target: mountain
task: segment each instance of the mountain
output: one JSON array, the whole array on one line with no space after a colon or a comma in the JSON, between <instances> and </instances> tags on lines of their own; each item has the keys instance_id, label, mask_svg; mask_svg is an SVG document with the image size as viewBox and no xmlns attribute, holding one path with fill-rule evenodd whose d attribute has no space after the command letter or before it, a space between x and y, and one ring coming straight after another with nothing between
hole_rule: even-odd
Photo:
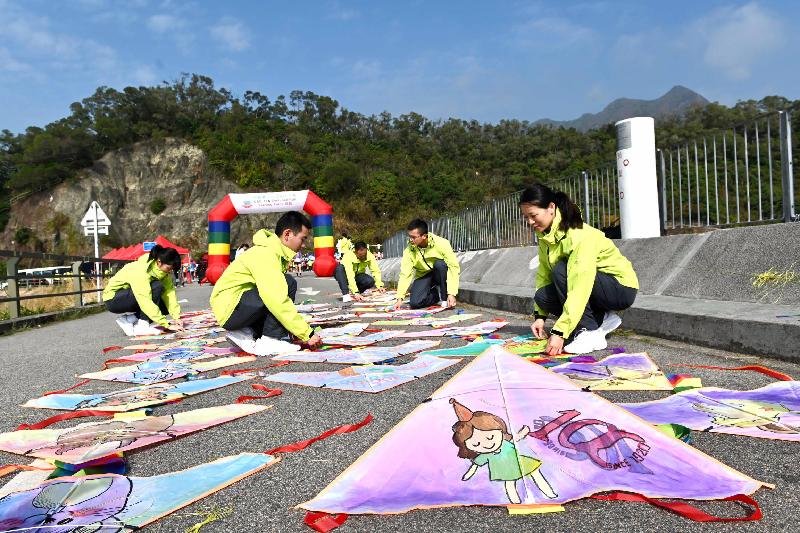
<instances>
[{"instance_id":1,"label":"mountain","mask_svg":"<svg viewBox=\"0 0 800 533\"><path fill-rule=\"evenodd\" d=\"M574 128L583 132L594 129L628 118L639 116L650 116L656 118L674 115L682 115L689 109L696 106L705 106L710 102L701 95L683 86L676 85L665 94L657 99L651 100L620 98L613 101L600 112L596 114L586 113L579 118L567 121L557 121L549 119L536 120L536 124L547 124L555 127Z\"/></svg>"}]
</instances>

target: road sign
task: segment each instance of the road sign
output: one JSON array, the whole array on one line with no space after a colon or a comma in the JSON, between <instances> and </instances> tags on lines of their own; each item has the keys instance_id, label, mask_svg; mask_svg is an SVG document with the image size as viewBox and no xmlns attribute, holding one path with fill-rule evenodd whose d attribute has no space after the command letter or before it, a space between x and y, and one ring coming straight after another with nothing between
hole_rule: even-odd
<instances>
[{"instance_id":1,"label":"road sign","mask_svg":"<svg viewBox=\"0 0 800 533\"><path fill-rule=\"evenodd\" d=\"M143 251L146 252L150 252L157 244L156 242L152 241L145 241L141 244L143 244Z\"/></svg>"},{"instance_id":2,"label":"road sign","mask_svg":"<svg viewBox=\"0 0 800 533\"><path fill-rule=\"evenodd\" d=\"M109 235L109 226L97 226L97 234L105 235ZM95 235L95 229L93 225L89 227L83 227L85 237L86 236L91 236Z\"/></svg>"},{"instance_id":3,"label":"road sign","mask_svg":"<svg viewBox=\"0 0 800 533\"><path fill-rule=\"evenodd\" d=\"M92 201L89 208L80 223L84 227L93 227L95 223L95 217L97 220L97 226L111 226L111 221L96 201Z\"/></svg>"}]
</instances>

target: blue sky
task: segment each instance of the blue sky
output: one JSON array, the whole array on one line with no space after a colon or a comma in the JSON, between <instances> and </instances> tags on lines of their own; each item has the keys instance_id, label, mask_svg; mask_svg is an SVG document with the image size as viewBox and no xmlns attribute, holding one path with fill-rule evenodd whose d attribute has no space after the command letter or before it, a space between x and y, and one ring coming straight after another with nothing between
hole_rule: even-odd
<instances>
[{"instance_id":1,"label":"blue sky","mask_svg":"<svg viewBox=\"0 0 800 533\"><path fill-rule=\"evenodd\" d=\"M307 0L303 2L246 1L108 0L0 0L0 128L20 132L30 125L40 126L69 114L69 104L92 94L97 86L153 85L186 72L205 74L237 95L253 89L272 98L298 88L333 97L350 110L368 114L388 111L395 115L415 111L431 118L456 117L494 123L504 118L565 120L599 110L616 97L656 98L678 83L729 106L740 100L778 94L794 99L800 98L799 37L800 1L550 1L383 1Z\"/></svg>"}]
</instances>

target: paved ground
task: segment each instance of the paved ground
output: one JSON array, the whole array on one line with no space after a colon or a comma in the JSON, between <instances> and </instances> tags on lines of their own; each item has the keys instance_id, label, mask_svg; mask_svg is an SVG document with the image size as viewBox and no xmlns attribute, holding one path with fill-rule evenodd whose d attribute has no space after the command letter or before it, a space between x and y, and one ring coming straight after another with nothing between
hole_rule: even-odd
<instances>
[{"instance_id":1,"label":"paved ground","mask_svg":"<svg viewBox=\"0 0 800 533\"><path fill-rule=\"evenodd\" d=\"M465 365L466 361L433 375L376 395L283 385L283 395L264 402L274 405L274 409L129 455L131 475L148 476L183 469L230 454L260 451L313 436L330 427L358 421L371 412L376 420L356 433L330 438L304 451L287 455L280 463L149 526L148 531L181 531L199 520L189 514L206 508L232 506L233 515L204 527L202 531L311 531L301 522L305 513L292 507L311 498L424 399ZM509 516L503 508L458 508L418 511L396 516L352 516L340 531L503 531L538 530L578 533L694 530L791 531L800 529L800 474L797 469L798 445L786 442L694 432L694 446L746 474L777 486L775 490L763 489L755 494L766 516L758 523L699 525L644 504L584 500L567 504L566 512L549 515ZM0 338L3 395L0 406L5 417L0 428L4 431L51 416L55 412L17 407L45 391L64 388L77 382L76 374L99 369L105 357L100 349L127 341L106 312L76 320L52 324ZM799 364L744 356L673 342L624 334L610 338L610 347L621 346L630 351L647 351L666 372L681 371L670 365L685 363L720 365L764 364L791 375L800 376ZM761 374L705 370L692 370L706 385L748 390L773 381ZM186 399L178 405L157 407L158 414L223 404L251 391L246 382ZM179 297L188 299L183 310L207 309L210 288L194 286L179 289ZM301 288L312 287L322 292L314 297L319 302L334 301L335 283L329 279L317 279L308 274L298 279ZM508 336L528 332L528 323L523 317L483 309L484 317L504 316L513 321L502 333ZM604 393L612 401L642 401L665 396L663 392ZM93 382L79 390L104 391L125 388L122 384ZM317 370L340 369L339 365L297 364L291 370ZM702 504L703 509L735 514L732 504ZM20 462L20 457L0 453L0 464ZM465 341L445 340L442 346L458 346Z\"/></svg>"}]
</instances>

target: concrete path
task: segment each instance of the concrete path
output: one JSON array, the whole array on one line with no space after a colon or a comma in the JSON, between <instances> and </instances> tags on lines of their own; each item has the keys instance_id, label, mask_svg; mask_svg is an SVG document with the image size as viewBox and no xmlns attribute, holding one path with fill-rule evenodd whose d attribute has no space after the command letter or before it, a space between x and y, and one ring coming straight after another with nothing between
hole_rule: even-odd
<instances>
[{"instance_id":1,"label":"concrete path","mask_svg":"<svg viewBox=\"0 0 800 533\"><path fill-rule=\"evenodd\" d=\"M148 526L147 531L179 532L201 520L189 514L204 509L232 506L233 515L204 527L202 532L311 532L302 522L305 513L292 507L311 498L464 365L466 361L433 375L376 395L285 385L281 396L261 402L275 406L272 410L129 455L131 475L148 476L179 470L239 452L257 452L313 436L330 427L359 421L371 412L376 420L357 432L324 440L303 451L285 456L282 462ZM418 511L396 516L352 516L340 530L344 532L546 531L578 533L697 530L710 531L792 531L800 528L800 476L797 470L798 445L787 442L693 432L695 447L744 473L777 486L775 490L762 490L755 494L766 516L760 523L740 525L718 524L699 526L670 513L644 504L584 500L567 504L565 513L510 517L504 508L458 508ZM53 415L54 411L22 408L18 405L49 390L66 388L78 382L77 374L99 369L106 358L100 351L104 346L127 343L108 312L75 320L51 324L0 338L3 395L0 404L4 418L0 429L8 432L22 423L31 423ZM683 371L673 365L684 363L730 366L763 364L794 376L800 376L800 364L751 357L675 342L633 335L617 335L609 339L609 346L622 346L630 352L646 350L666 373ZM233 402L236 397L252 392L247 382L193 397L175 405L156 407L156 415ZM773 381L757 373L690 370L707 385L737 389L757 388ZM332 279L317 279L307 274L297 279L301 288L322 291L313 298L318 302L332 301L337 289ZM482 318L501 316L511 320L511 325L501 331L504 337L527 333L529 324L522 316L469 306L470 311L485 313ZM188 298L184 310L206 309L211 288L192 286L179 289L179 299ZM665 393L630 392L603 394L613 401L642 401L664 397ZM93 382L76 391L106 391L123 389L125 384ZM737 514L733 504L699 504L706 511ZM301 371L341 369L341 365L299 364L290 368ZM26 461L22 458L0 452L0 465ZM459 346L465 341L445 340L442 346Z\"/></svg>"}]
</instances>

